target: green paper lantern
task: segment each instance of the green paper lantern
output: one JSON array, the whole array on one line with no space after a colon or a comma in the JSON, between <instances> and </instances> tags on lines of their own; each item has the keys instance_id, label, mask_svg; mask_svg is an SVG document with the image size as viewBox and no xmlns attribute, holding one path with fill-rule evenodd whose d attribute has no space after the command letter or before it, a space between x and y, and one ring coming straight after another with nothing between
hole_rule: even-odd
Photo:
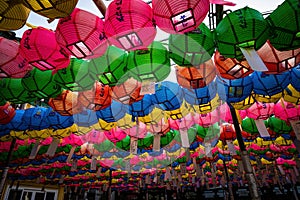
<instances>
[{"instance_id":1,"label":"green paper lantern","mask_svg":"<svg viewBox=\"0 0 300 200\"><path fill-rule=\"evenodd\" d=\"M281 51L286 50L290 50L295 49L300 47L300 15L299 0L285 0L282 4L277 7L266 19L266 20L270 25L271 32L272 34L269 40L276 49Z\"/></svg>"},{"instance_id":2,"label":"green paper lantern","mask_svg":"<svg viewBox=\"0 0 300 200\"><path fill-rule=\"evenodd\" d=\"M167 78L171 70L170 60L169 55L167 48L163 46L161 42L155 41L150 45L149 44L148 49L146 49L131 51L128 55L128 66L130 69L130 75L135 79L141 82L148 81L154 82L158 82L162 81Z\"/></svg>"},{"instance_id":3,"label":"green paper lantern","mask_svg":"<svg viewBox=\"0 0 300 200\"><path fill-rule=\"evenodd\" d=\"M127 54L125 51L118 48L114 46L109 46L106 51L105 54L97 58L89 60L89 68L92 68L96 73L97 77L101 83L111 86L115 86L115 85L123 83L128 77L127 70L128 72L127 61Z\"/></svg>"},{"instance_id":4,"label":"green paper lantern","mask_svg":"<svg viewBox=\"0 0 300 200\"><path fill-rule=\"evenodd\" d=\"M258 134L259 132L256 126L254 119L250 118L244 118L246 119L242 120L242 125L241 123L242 129L242 130L248 133L253 134ZM266 127L268 127L268 123L266 119L264 122L264 123Z\"/></svg>"},{"instance_id":5,"label":"green paper lantern","mask_svg":"<svg viewBox=\"0 0 300 200\"><path fill-rule=\"evenodd\" d=\"M98 144L94 144L94 148L100 152L105 152L109 151L115 147L115 146L111 141L107 140L103 141L102 143Z\"/></svg>"},{"instance_id":6,"label":"green paper lantern","mask_svg":"<svg viewBox=\"0 0 300 200\"><path fill-rule=\"evenodd\" d=\"M31 94L30 94L28 90L25 89L21 82L22 82L22 79L15 79L9 78L5 78L1 80L0 81L0 96L1 96L7 101L14 104L20 104L32 102L36 100L37 98Z\"/></svg>"},{"instance_id":7,"label":"green paper lantern","mask_svg":"<svg viewBox=\"0 0 300 200\"><path fill-rule=\"evenodd\" d=\"M57 71L57 72L54 76L54 80L62 87L68 90L75 91L79 91L90 90L93 86L95 82L96 78L97 80L96 71L92 69L94 68L89 68L88 62L82 59L72 58L71 59L70 63L68 67Z\"/></svg>"},{"instance_id":8,"label":"green paper lantern","mask_svg":"<svg viewBox=\"0 0 300 200\"><path fill-rule=\"evenodd\" d=\"M141 139L138 140L138 148L142 148L145 149L150 148L153 143L154 138L152 134L148 133L145 138Z\"/></svg>"},{"instance_id":9,"label":"green paper lantern","mask_svg":"<svg viewBox=\"0 0 300 200\"><path fill-rule=\"evenodd\" d=\"M239 47L248 48L253 48L257 50L264 45L267 40L269 36L269 27L267 22L259 11L248 7L244 7L228 14L229 15L225 16L217 26L215 30L215 38L217 43L217 47L220 54L226 57L241 59L243 55Z\"/></svg>"},{"instance_id":10,"label":"green paper lantern","mask_svg":"<svg viewBox=\"0 0 300 200\"><path fill-rule=\"evenodd\" d=\"M126 151L130 149L130 137L127 135L124 139L117 142L116 145L117 147L121 149Z\"/></svg>"},{"instance_id":11,"label":"green paper lantern","mask_svg":"<svg viewBox=\"0 0 300 200\"><path fill-rule=\"evenodd\" d=\"M292 127L285 122L285 121L275 117L271 117L267 120L268 126L268 127L273 131L278 134L288 134L292 131Z\"/></svg>"},{"instance_id":12,"label":"green paper lantern","mask_svg":"<svg viewBox=\"0 0 300 200\"><path fill-rule=\"evenodd\" d=\"M175 137L180 133L176 130L172 130L168 132L164 135L162 137L161 135L160 142L161 147L163 147L169 144L170 144L170 143L174 138L175 140Z\"/></svg>"},{"instance_id":13,"label":"green paper lantern","mask_svg":"<svg viewBox=\"0 0 300 200\"><path fill-rule=\"evenodd\" d=\"M183 34L170 34L169 39L169 49L170 57L177 65L182 66L196 66L201 64L210 59L213 54L215 49L215 45L214 41L213 34L207 26L203 22L198 28L193 31Z\"/></svg>"},{"instance_id":14,"label":"green paper lantern","mask_svg":"<svg viewBox=\"0 0 300 200\"><path fill-rule=\"evenodd\" d=\"M62 91L61 87L56 83L53 79L52 71L50 70L42 71L36 68L33 69L33 70L29 72L23 77L21 82L24 87L25 88L31 93L37 97L40 98L54 98L58 96Z\"/></svg>"}]
</instances>

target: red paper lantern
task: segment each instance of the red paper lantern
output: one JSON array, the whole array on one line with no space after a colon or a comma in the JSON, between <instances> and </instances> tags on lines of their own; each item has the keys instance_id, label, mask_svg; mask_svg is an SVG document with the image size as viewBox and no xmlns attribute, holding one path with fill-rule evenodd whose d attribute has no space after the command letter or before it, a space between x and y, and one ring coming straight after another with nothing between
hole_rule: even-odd
<instances>
[{"instance_id":1,"label":"red paper lantern","mask_svg":"<svg viewBox=\"0 0 300 200\"><path fill-rule=\"evenodd\" d=\"M10 105L11 104L7 102L5 105L1 106L0 107L0 124L6 124L10 122L12 120L16 113L14 108Z\"/></svg>"},{"instance_id":2,"label":"red paper lantern","mask_svg":"<svg viewBox=\"0 0 300 200\"><path fill-rule=\"evenodd\" d=\"M216 70L212 60L209 60L202 64L201 64L197 67L183 67L177 66L176 69L176 73L178 84L182 86L182 87L195 89L204 87L210 83L215 79L216 75Z\"/></svg>"},{"instance_id":3,"label":"red paper lantern","mask_svg":"<svg viewBox=\"0 0 300 200\"><path fill-rule=\"evenodd\" d=\"M103 109L107 107L111 104L112 100L111 93L112 95L112 91L111 88L107 85L103 85L102 83L98 82L96 82L91 90L87 90L85 91L79 92L78 97L78 103L80 103L82 107L87 108L93 110L99 110Z\"/></svg>"},{"instance_id":4,"label":"red paper lantern","mask_svg":"<svg viewBox=\"0 0 300 200\"><path fill-rule=\"evenodd\" d=\"M154 19L158 27L164 31L172 34L189 32L197 28L202 22L206 16L209 10L209 0L186 0L182 1L174 0L153 0L152 2Z\"/></svg>"},{"instance_id":5,"label":"red paper lantern","mask_svg":"<svg viewBox=\"0 0 300 200\"><path fill-rule=\"evenodd\" d=\"M62 51L56 40L54 31L49 30L42 27L39 27L31 29L25 31L20 42L20 52L23 56L27 58L28 62L37 68L43 71L46 70L57 70L65 68L69 65L70 61L69 57Z\"/></svg>"},{"instance_id":6,"label":"red paper lantern","mask_svg":"<svg viewBox=\"0 0 300 200\"><path fill-rule=\"evenodd\" d=\"M134 50L146 48L152 43L154 39L156 34L156 30L153 21L153 12L151 8L148 4L141 0L113 0L109 5L106 11L105 20L104 30L107 36L109 41L114 45L120 48L127 50Z\"/></svg>"},{"instance_id":7,"label":"red paper lantern","mask_svg":"<svg viewBox=\"0 0 300 200\"><path fill-rule=\"evenodd\" d=\"M49 99L48 104L50 106L57 112L61 115L66 116L71 116L71 115L80 113L82 110L82 108L77 100L78 98L76 94L68 90L64 90L58 97Z\"/></svg>"},{"instance_id":8,"label":"red paper lantern","mask_svg":"<svg viewBox=\"0 0 300 200\"><path fill-rule=\"evenodd\" d=\"M98 57L104 54L108 46L106 38L104 32L104 24L101 18L89 12L82 10L78 8L75 8L70 16L60 19L56 28L55 36L59 45L69 54L74 56L78 58L93 58Z\"/></svg>"},{"instance_id":9,"label":"red paper lantern","mask_svg":"<svg viewBox=\"0 0 300 200\"><path fill-rule=\"evenodd\" d=\"M253 71L250 66L246 60L242 60L240 61L234 58L226 58L223 56L217 51L216 51L214 55L214 59L216 67L219 72L221 77L223 78L230 79L236 79L245 77L252 73Z\"/></svg>"},{"instance_id":10,"label":"red paper lantern","mask_svg":"<svg viewBox=\"0 0 300 200\"><path fill-rule=\"evenodd\" d=\"M220 137L219 139L224 142L227 140L234 140L236 138L236 134L233 124L226 123L221 125L220 133Z\"/></svg>"},{"instance_id":11,"label":"red paper lantern","mask_svg":"<svg viewBox=\"0 0 300 200\"><path fill-rule=\"evenodd\" d=\"M24 56L20 55L19 50L19 44L15 41L0 37L0 78L4 78L8 77L13 78L20 78L24 77L27 72L33 68L28 64L28 62Z\"/></svg>"},{"instance_id":12,"label":"red paper lantern","mask_svg":"<svg viewBox=\"0 0 300 200\"><path fill-rule=\"evenodd\" d=\"M300 48L294 50L284 51L279 51L274 48L268 40L257 52L265 64L268 69L269 70L264 73L275 74L280 73L288 70L296 66L300 63Z\"/></svg>"},{"instance_id":13,"label":"red paper lantern","mask_svg":"<svg viewBox=\"0 0 300 200\"><path fill-rule=\"evenodd\" d=\"M142 84L136 80L132 78L131 78L129 79L128 79L123 83L119 85L112 87L112 98L115 100L124 104L131 104L142 99L144 95L140 95Z\"/></svg>"}]
</instances>

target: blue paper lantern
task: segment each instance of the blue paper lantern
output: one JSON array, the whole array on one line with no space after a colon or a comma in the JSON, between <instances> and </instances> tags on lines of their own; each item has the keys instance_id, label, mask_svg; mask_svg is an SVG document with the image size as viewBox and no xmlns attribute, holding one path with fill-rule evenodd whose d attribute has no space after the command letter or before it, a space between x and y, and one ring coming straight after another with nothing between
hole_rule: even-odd
<instances>
[{"instance_id":1,"label":"blue paper lantern","mask_svg":"<svg viewBox=\"0 0 300 200\"><path fill-rule=\"evenodd\" d=\"M176 83L171 82L167 81L163 81L165 82L157 83L155 86L155 93L152 95L151 95L153 103L158 105L156 106L160 108L163 110L169 111L177 109L179 109L183 101L183 91L181 87Z\"/></svg>"},{"instance_id":2,"label":"blue paper lantern","mask_svg":"<svg viewBox=\"0 0 300 200\"><path fill-rule=\"evenodd\" d=\"M130 114L134 117L143 117L151 113L154 108L154 106L152 102L152 99L150 94L146 94L142 99L136 102L132 103L129 107L129 114Z\"/></svg>"},{"instance_id":3,"label":"blue paper lantern","mask_svg":"<svg viewBox=\"0 0 300 200\"><path fill-rule=\"evenodd\" d=\"M96 112L92 110L86 109L85 108L82 112L73 115L74 123L78 125L79 126L86 127L90 127L97 123L98 123L98 118Z\"/></svg>"},{"instance_id":4,"label":"blue paper lantern","mask_svg":"<svg viewBox=\"0 0 300 200\"><path fill-rule=\"evenodd\" d=\"M282 92L290 83L290 73L289 71L279 74L266 74L262 72L260 72L256 71L249 76L252 78L253 86L254 93L261 95L266 95L271 96Z\"/></svg>"},{"instance_id":5,"label":"blue paper lantern","mask_svg":"<svg viewBox=\"0 0 300 200\"><path fill-rule=\"evenodd\" d=\"M32 108L26 109L23 115L23 118L22 118L25 123L28 124L30 130L40 130L45 129L49 127L49 123L45 120L47 109L48 108L40 107L36 107Z\"/></svg>"},{"instance_id":6,"label":"blue paper lantern","mask_svg":"<svg viewBox=\"0 0 300 200\"><path fill-rule=\"evenodd\" d=\"M29 125L23 120L23 116L25 112L25 110L16 110L16 113L14 117L10 122L10 123L7 124L8 129L16 131L24 131L28 129L29 127Z\"/></svg>"},{"instance_id":7,"label":"blue paper lantern","mask_svg":"<svg viewBox=\"0 0 300 200\"><path fill-rule=\"evenodd\" d=\"M298 91L300 91L300 83L299 85L300 81L300 63L299 65L291 69L291 74L290 72L291 78L291 85Z\"/></svg>"},{"instance_id":8,"label":"blue paper lantern","mask_svg":"<svg viewBox=\"0 0 300 200\"><path fill-rule=\"evenodd\" d=\"M74 123L73 117L71 116L63 116L59 114L59 113L55 111L50 107L49 107L46 112L45 120L47 120L49 124L49 126L53 128L54 129L63 129L72 126Z\"/></svg>"},{"instance_id":9,"label":"blue paper lantern","mask_svg":"<svg viewBox=\"0 0 300 200\"><path fill-rule=\"evenodd\" d=\"M246 76L246 77L238 79L232 79L232 80L219 77L217 79L217 89L220 99L229 103L233 103L242 101L251 95L252 89L253 91L253 86L252 79L248 76Z\"/></svg>"},{"instance_id":10,"label":"blue paper lantern","mask_svg":"<svg viewBox=\"0 0 300 200\"><path fill-rule=\"evenodd\" d=\"M217 92L216 82L212 81L211 83L204 87L195 89L191 89L183 88L184 96L184 100L185 98L186 102L192 105L196 105L207 104L216 96Z\"/></svg>"},{"instance_id":11,"label":"blue paper lantern","mask_svg":"<svg viewBox=\"0 0 300 200\"><path fill-rule=\"evenodd\" d=\"M10 129L8 128L8 124L0 124L0 138L6 136L8 136L10 132Z\"/></svg>"},{"instance_id":12,"label":"blue paper lantern","mask_svg":"<svg viewBox=\"0 0 300 200\"><path fill-rule=\"evenodd\" d=\"M101 110L97 111L96 112L97 117L109 123L110 122L115 122L119 120L124 117L128 109L128 106L113 100L110 106Z\"/></svg>"}]
</instances>

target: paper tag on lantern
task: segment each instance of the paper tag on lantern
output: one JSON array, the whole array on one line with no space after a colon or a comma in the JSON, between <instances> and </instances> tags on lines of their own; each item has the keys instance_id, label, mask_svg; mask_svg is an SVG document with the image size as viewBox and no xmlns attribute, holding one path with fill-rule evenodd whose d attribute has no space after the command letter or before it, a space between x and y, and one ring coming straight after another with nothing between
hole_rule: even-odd
<instances>
[{"instance_id":1,"label":"paper tag on lantern","mask_svg":"<svg viewBox=\"0 0 300 200\"><path fill-rule=\"evenodd\" d=\"M285 175L285 171L284 171L282 166L280 165L277 166L279 170L282 175Z\"/></svg>"},{"instance_id":2,"label":"paper tag on lantern","mask_svg":"<svg viewBox=\"0 0 300 200\"><path fill-rule=\"evenodd\" d=\"M154 183L157 183L157 178L158 180L157 174L155 174L153 180Z\"/></svg>"},{"instance_id":3,"label":"paper tag on lantern","mask_svg":"<svg viewBox=\"0 0 300 200\"><path fill-rule=\"evenodd\" d=\"M211 146L211 144L209 143L205 143L204 148L205 146L205 155L210 158L212 157Z\"/></svg>"},{"instance_id":4,"label":"paper tag on lantern","mask_svg":"<svg viewBox=\"0 0 300 200\"><path fill-rule=\"evenodd\" d=\"M96 177L100 177L102 169L102 167L99 167L96 173Z\"/></svg>"},{"instance_id":5,"label":"paper tag on lantern","mask_svg":"<svg viewBox=\"0 0 300 200\"><path fill-rule=\"evenodd\" d=\"M270 137L270 135L264 123L264 120L260 119L256 120L254 120L257 128L259 132L261 137Z\"/></svg>"},{"instance_id":6,"label":"paper tag on lantern","mask_svg":"<svg viewBox=\"0 0 300 200\"><path fill-rule=\"evenodd\" d=\"M51 157L53 157L55 153L60 142L60 140L56 138L53 138L53 139L50 145L49 146L47 151L46 154L47 155Z\"/></svg>"},{"instance_id":7,"label":"paper tag on lantern","mask_svg":"<svg viewBox=\"0 0 300 200\"><path fill-rule=\"evenodd\" d=\"M186 164L185 163L181 163L180 166L181 175L182 174L186 174L187 173Z\"/></svg>"},{"instance_id":8,"label":"paper tag on lantern","mask_svg":"<svg viewBox=\"0 0 300 200\"><path fill-rule=\"evenodd\" d=\"M29 159L34 159L36 156L40 148L40 140L36 140L36 142L33 147L30 154Z\"/></svg>"},{"instance_id":9,"label":"paper tag on lantern","mask_svg":"<svg viewBox=\"0 0 300 200\"><path fill-rule=\"evenodd\" d=\"M300 121L291 120L289 121L295 133L297 140L299 140L300 142Z\"/></svg>"},{"instance_id":10,"label":"paper tag on lantern","mask_svg":"<svg viewBox=\"0 0 300 200\"><path fill-rule=\"evenodd\" d=\"M254 48L246 48L240 47L241 52L242 52L251 68L256 71L268 71L268 69L260 57L257 53Z\"/></svg>"},{"instance_id":11,"label":"paper tag on lantern","mask_svg":"<svg viewBox=\"0 0 300 200\"><path fill-rule=\"evenodd\" d=\"M118 40L120 43L124 48L124 49L128 50L142 45L143 44L139 37L138 36L135 32L131 32L131 33L119 37Z\"/></svg>"},{"instance_id":12,"label":"paper tag on lantern","mask_svg":"<svg viewBox=\"0 0 300 200\"><path fill-rule=\"evenodd\" d=\"M145 79L147 80L143 80L141 88L140 95L150 94L154 94L155 92L155 81L150 79Z\"/></svg>"},{"instance_id":13,"label":"paper tag on lantern","mask_svg":"<svg viewBox=\"0 0 300 200\"><path fill-rule=\"evenodd\" d=\"M153 151L160 151L160 142L161 136L159 134L155 134L154 136L153 145Z\"/></svg>"},{"instance_id":14,"label":"paper tag on lantern","mask_svg":"<svg viewBox=\"0 0 300 200\"><path fill-rule=\"evenodd\" d=\"M228 148L228 149L231 155L237 155L234 145L232 140L228 140L226 141Z\"/></svg>"},{"instance_id":15,"label":"paper tag on lantern","mask_svg":"<svg viewBox=\"0 0 300 200\"><path fill-rule=\"evenodd\" d=\"M190 146L188 135L188 131L186 130L181 130L180 133L181 139L182 147L187 148L191 147Z\"/></svg>"},{"instance_id":16,"label":"paper tag on lantern","mask_svg":"<svg viewBox=\"0 0 300 200\"><path fill-rule=\"evenodd\" d=\"M171 20L175 31L179 32L184 30L195 25L195 22L193 13L192 9L188 9L184 11L171 17Z\"/></svg>"},{"instance_id":17,"label":"paper tag on lantern","mask_svg":"<svg viewBox=\"0 0 300 200\"><path fill-rule=\"evenodd\" d=\"M66 162L69 163L70 163L72 157L75 151L76 147L77 146L72 146L72 147L67 158Z\"/></svg>"},{"instance_id":18,"label":"paper tag on lantern","mask_svg":"<svg viewBox=\"0 0 300 200\"><path fill-rule=\"evenodd\" d=\"M166 181L170 179L171 177L170 168L168 167L166 167L166 170L164 180Z\"/></svg>"},{"instance_id":19,"label":"paper tag on lantern","mask_svg":"<svg viewBox=\"0 0 300 200\"><path fill-rule=\"evenodd\" d=\"M77 159L76 159L72 161L71 171L77 171Z\"/></svg>"},{"instance_id":20,"label":"paper tag on lantern","mask_svg":"<svg viewBox=\"0 0 300 200\"><path fill-rule=\"evenodd\" d=\"M297 177L299 176L299 172L296 166L293 166L293 168L294 172Z\"/></svg>"},{"instance_id":21,"label":"paper tag on lantern","mask_svg":"<svg viewBox=\"0 0 300 200\"><path fill-rule=\"evenodd\" d=\"M151 184L150 177L151 176L147 174L145 178L145 184Z\"/></svg>"},{"instance_id":22,"label":"paper tag on lantern","mask_svg":"<svg viewBox=\"0 0 300 200\"><path fill-rule=\"evenodd\" d=\"M66 175L61 175L60 179L59 180L59 184L62 184L64 180L65 176Z\"/></svg>"},{"instance_id":23,"label":"paper tag on lantern","mask_svg":"<svg viewBox=\"0 0 300 200\"><path fill-rule=\"evenodd\" d=\"M90 170L96 170L97 161L96 157L92 156L90 168Z\"/></svg>"},{"instance_id":24,"label":"paper tag on lantern","mask_svg":"<svg viewBox=\"0 0 300 200\"><path fill-rule=\"evenodd\" d=\"M127 160L123 162L125 162L125 172L126 170L129 174L131 170L130 162L131 161Z\"/></svg>"},{"instance_id":25,"label":"paper tag on lantern","mask_svg":"<svg viewBox=\"0 0 300 200\"><path fill-rule=\"evenodd\" d=\"M137 153L137 148L138 150L137 146L138 144L138 139L134 137L131 137L130 140L130 153L136 155Z\"/></svg>"}]
</instances>

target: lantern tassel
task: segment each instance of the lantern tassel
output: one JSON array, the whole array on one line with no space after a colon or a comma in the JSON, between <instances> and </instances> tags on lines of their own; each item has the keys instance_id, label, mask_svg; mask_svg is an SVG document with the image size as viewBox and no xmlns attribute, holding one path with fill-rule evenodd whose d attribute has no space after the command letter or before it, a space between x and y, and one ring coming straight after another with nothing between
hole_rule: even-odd
<instances>
[{"instance_id":1,"label":"lantern tassel","mask_svg":"<svg viewBox=\"0 0 300 200\"><path fill-rule=\"evenodd\" d=\"M260 57L257 53L254 48L244 48L240 46L240 49L245 57L247 61L253 70L258 71L268 71L268 69Z\"/></svg>"}]
</instances>

